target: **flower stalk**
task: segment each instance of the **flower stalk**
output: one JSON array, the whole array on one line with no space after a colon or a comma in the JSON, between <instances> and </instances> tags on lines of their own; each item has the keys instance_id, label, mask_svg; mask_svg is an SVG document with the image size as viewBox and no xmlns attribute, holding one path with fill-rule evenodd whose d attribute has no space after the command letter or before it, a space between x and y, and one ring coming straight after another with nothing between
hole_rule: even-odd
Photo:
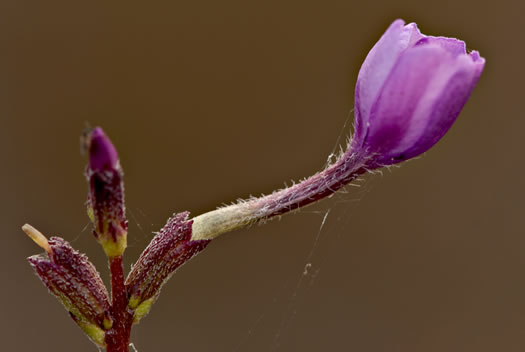
<instances>
[{"instance_id":1,"label":"flower stalk","mask_svg":"<svg viewBox=\"0 0 525 352\"><path fill-rule=\"evenodd\" d=\"M193 218L193 240L211 240L223 234L257 222L263 222L272 218L306 206L331 195L354 180L359 176L367 172L366 163L368 159L364 156L350 151L341 156L336 162L320 172L292 186L262 197L231 205L208 212Z\"/></svg>"}]
</instances>

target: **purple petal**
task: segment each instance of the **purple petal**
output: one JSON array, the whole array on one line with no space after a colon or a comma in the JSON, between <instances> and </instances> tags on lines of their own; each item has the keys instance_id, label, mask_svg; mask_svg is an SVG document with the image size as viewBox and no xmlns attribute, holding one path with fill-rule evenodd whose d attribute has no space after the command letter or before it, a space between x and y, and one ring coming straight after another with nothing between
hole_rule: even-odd
<instances>
[{"instance_id":1,"label":"purple petal","mask_svg":"<svg viewBox=\"0 0 525 352\"><path fill-rule=\"evenodd\" d=\"M362 135L367 123L369 114L373 103L376 99L385 81L400 55L413 43L422 38L422 36L415 24L404 25L404 21L400 20L396 20L390 26L377 43L376 43L367 56L360 70L357 81L355 95L356 130L354 138L358 140Z\"/></svg>"},{"instance_id":2,"label":"purple petal","mask_svg":"<svg viewBox=\"0 0 525 352\"><path fill-rule=\"evenodd\" d=\"M416 156L426 151L439 141L450 128L455 121L469 97L478 80L484 65L484 59L473 61L471 57L465 55L458 58L455 65L446 67L439 73L440 77L432 82L421 99L413 116L405 138L401 142L397 149L392 151L392 155L402 152L404 154L402 159L408 159Z\"/></svg>"},{"instance_id":3,"label":"purple petal","mask_svg":"<svg viewBox=\"0 0 525 352\"><path fill-rule=\"evenodd\" d=\"M94 128L89 137L89 167L94 171L102 171L106 169L112 169L116 167L118 160L118 155L114 146L100 127Z\"/></svg>"},{"instance_id":4,"label":"purple petal","mask_svg":"<svg viewBox=\"0 0 525 352\"><path fill-rule=\"evenodd\" d=\"M432 45L436 45L441 47L451 54L451 55L455 57L466 54L466 46L464 42L460 40L453 38L439 37L425 36L417 41L414 46Z\"/></svg>"},{"instance_id":5,"label":"purple petal","mask_svg":"<svg viewBox=\"0 0 525 352\"><path fill-rule=\"evenodd\" d=\"M428 86L444 67L454 62L453 57L440 47L434 46L414 47L404 53L393 68L370 112L368 132L366 139L366 144L374 153L387 154L400 143L400 139L404 136L419 102Z\"/></svg>"},{"instance_id":6,"label":"purple petal","mask_svg":"<svg viewBox=\"0 0 525 352\"><path fill-rule=\"evenodd\" d=\"M375 160L378 166L396 163L416 156L427 150L439 140L448 130L458 115L469 96L483 68L484 60L475 55L471 56L465 55L457 56L441 45L427 44L429 45L419 45L405 51L387 79L371 111L365 145L370 152L378 154Z\"/></svg>"},{"instance_id":7,"label":"purple petal","mask_svg":"<svg viewBox=\"0 0 525 352\"><path fill-rule=\"evenodd\" d=\"M485 59L480 56L478 51L472 51L469 55L469 56L475 64L474 67L475 72L474 76L474 80L473 84L475 85L478 81L484 68L485 63Z\"/></svg>"}]
</instances>

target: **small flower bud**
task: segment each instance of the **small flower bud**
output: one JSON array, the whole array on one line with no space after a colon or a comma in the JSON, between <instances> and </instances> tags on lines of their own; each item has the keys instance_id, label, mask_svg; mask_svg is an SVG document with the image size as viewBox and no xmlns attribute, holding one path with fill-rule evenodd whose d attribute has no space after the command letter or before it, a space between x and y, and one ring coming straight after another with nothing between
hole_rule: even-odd
<instances>
[{"instance_id":1,"label":"small flower bud","mask_svg":"<svg viewBox=\"0 0 525 352\"><path fill-rule=\"evenodd\" d=\"M420 33L415 23L404 25L403 20L395 20L368 54L360 70L355 91L355 132L350 151L362 150L373 156L367 167L374 168L394 164L414 157L426 151L441 139L454 122L468 99L482 72L485 61L476 50L467 55L464 42L451 38L426 36Z\"/></svg>"},{"instance_id":2,"label":"small flower bud","mask_svg":"<svg viewBox=\"0 0 525 352\"><path fill-rule=\"evenodd\" d=\"M125 214L123 174L115 147L101 129L97 127L91 131L87 138L88 142L89 156L89 163L86 172L86 176L89 183L88 205L88 214L94 225L94 234L97 239L102 245L107 256L112 257L122 255L127 245L127 229L128 225Z\"/></svg>"},{"instance_id":3,"label":"small flower bud","mask_svg":"<svg viewBox=\"0 0 525 352\"><path fill-rule=\"evenodd\" d=\"M100 127L92 129L88 138L89 156L89 166L91 170L100 172L105 170L109 170L117 168L118 160L118 155L114 146Z\"/></svg>"},{"instance_id":4,"label":"small flower bud","mask_svg":"<svg viewBox=\"0 0 525 352\"><path fill-rule=\"evenodd\" d=\"M178 268L207 246L210 240L191 240L192 228L193 220L187 220L189 212L184 212L175 215L169 219L167 223L161 230L152 240L148 246L143 252L137 262L133 267L126 281L126 287L129 299L129 308L134 311L134 322L136 323L145 315L146 315L160 292L162 286Z\"/></svg>"},{"instance_id":5,"label":"small flower bud","mask_svg":"<svg viewBox=\"0 0 525 352\"><path fill-rule=\"evenodd\" d=\"M111 327L112 321L110 314L110 307L108 293L96 269L86 256L73 249L68 242L58 237L52 237L48 242L49 250L46 254L30 256L28 260L38 276L53 295L57 297L68 311L73 319L94 342L100 346L104 347L105 330Z\"/></svg>"}]
</instances>

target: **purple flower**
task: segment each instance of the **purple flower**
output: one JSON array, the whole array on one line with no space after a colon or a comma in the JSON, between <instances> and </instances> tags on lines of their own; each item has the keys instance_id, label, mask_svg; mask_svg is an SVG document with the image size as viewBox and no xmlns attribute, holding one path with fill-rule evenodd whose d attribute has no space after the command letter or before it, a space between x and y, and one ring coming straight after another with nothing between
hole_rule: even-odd
<instances>
[{"instance_id":1,"label":"purple flower","mask_svg":"<svg viewBox=\"0 0 525 352\"><path fill-rule=\"evenodd\" d=\"M359 72L355 94L355 131L351 151L361 150L373 156L367 166L373 168L394 164L414 157L426 151L441 139L454 122L469 97L481 74L485 61L476 50L467 55L464 42L451 38L426 36L420 33L415 23L405 25L403 20L395 20L368 54Z\"/></svg>"}]
</instances>

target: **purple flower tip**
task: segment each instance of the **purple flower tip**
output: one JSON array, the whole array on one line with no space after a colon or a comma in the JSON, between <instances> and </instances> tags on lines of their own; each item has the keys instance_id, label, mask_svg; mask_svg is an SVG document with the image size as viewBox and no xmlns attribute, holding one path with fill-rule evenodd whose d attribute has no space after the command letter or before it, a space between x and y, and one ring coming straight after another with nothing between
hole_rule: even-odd
<instances>
[{"instance_id":1,"label":"purple flower tip","mask_svg":"<svg viewBox=\"0 0 525 352\"><path fill-rule=\"evenodd\" d=\"M422 34L415 23L406 24L401 20L395 20L371 50L362 65L356 85L355 98L355 131L351 151L355 153L358 150L372 156L368 166L373 168L394 164L414 157L426 151L439 141L453 124L469 97L481 74L485 61L476 50L467 54L465 42L452 38L427 36Z\"/></svg>"},{"instance_id":2,"label":"purple flower tip","mask_svg":"<svg viewBox=\"0 0 525 352\"><path fill-rule=\"evenodd\" d=\"M96 127L91 132L89 138L89 166L92 171L102 171L108 169L114 169L118 162L118 154L113 144L100 127Z\"/></svg>"}]
</instances>

